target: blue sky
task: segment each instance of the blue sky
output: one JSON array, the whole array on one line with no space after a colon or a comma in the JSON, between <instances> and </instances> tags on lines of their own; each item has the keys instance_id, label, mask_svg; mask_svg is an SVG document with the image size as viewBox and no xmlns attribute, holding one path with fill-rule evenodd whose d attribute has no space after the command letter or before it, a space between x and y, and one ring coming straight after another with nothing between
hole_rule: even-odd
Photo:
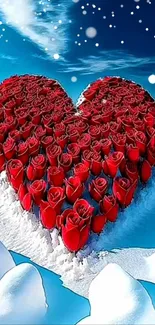
<instances>
[{"instance_id":1,"label":"blue sky","mask_svg":"<svg viewBox=\"0 0 155 325\"><path fill-rule=\"evenodd\" d=\"M155 27L154 22L155 8L155 4L154 0L79 0L0 0L0 62L1 80L15 74L33 73L38 74L42 74L52 78L58 79L75 101L88 83L106 75L120 75L141 84L155 96L155 84L149 84L148 77L155 73ZM86 32L89 27L94 27L97 33L94 38L90 38ZM71 81L71 77L77 77L76 83Z\"/></svg>"}]
</instances>

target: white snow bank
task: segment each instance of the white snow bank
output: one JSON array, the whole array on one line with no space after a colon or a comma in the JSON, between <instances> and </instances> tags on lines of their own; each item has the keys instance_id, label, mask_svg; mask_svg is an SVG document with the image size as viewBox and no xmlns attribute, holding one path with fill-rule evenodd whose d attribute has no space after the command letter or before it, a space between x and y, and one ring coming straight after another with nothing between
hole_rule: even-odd
<instances>
[{"instance_id":1,"label":"white snow bank","mask_svg":"<svg viewBox=\"0 0 155 325\"><path fill-rule=\"evenodd\" d=\"M106 266L92 282L90 286L89 292L89 296L91 307L91 316L84 319L79 324L112 324L116 325L133 324L139 325L146 324L155 324L155 312L150 298L146 291L141 284L127 273L117 264L111 263Z\"/></svg>"},{"instance_id":2,"label":"white snow bank","mask_svg":"<svg viewBox=\"0 0 155 325\"><path fill-rule=\"evenodd\" d=\"M33 324L38 321L42 319L46 312L46 300L41 277L37 269L32 265L27 263L23 263L15 267L8 272L4 275L0 282L0 324Z\"/></svg>"},{"instance_id":3,"label":"white snow bank","mask_svg":"<svg viewBox=\"0 0 155 325\"><path fill-rule=\"evenodd\" d=\"M1 241L0 244L0 280L3 276L3 275L15 266L15 264L11 255L4 245L3 245Z\"/></svg>"}]
</instances>

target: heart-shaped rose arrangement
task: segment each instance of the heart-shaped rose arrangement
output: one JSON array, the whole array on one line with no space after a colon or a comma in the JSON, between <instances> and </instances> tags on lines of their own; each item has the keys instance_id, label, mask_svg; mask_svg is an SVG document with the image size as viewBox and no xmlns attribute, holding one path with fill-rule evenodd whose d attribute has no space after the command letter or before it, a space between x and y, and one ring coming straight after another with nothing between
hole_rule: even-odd
<instances>
[{"instance_id":1,"label":"heart-shaped rose arrangement","mask_svg":"<svg viewBox=\"0 0 155 325\"><path fill-rule=\"evenodd\" d=\"M139 181L146 183L151 176L151 169L155 162L155 103L151 96L138 85L130 81L115 77L107 77L91 84L83 94L83 98L77 109L58 82L39 76L32 76L26 75L12 77L4 81L0 86L0 172L6 168L8 179L18 195L19 199L23 208L28 211L38 207L40 220L47 229L57 227L67 248L71 251L77 251L85 245L89 237L91 231L98 233L102 231L107 221L115 222L120 208L125 208L131 203Z\"/></svg>"}]
</instances>

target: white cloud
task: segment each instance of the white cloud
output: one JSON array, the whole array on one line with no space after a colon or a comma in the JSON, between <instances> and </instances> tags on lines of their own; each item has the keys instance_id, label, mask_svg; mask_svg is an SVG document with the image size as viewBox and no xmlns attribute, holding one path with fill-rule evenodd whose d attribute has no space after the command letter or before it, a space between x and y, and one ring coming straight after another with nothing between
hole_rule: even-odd
<instances>
[{"instance_id":1,"label":"white cloud","mask_svg":"<svg viewBox=\"0 0 155 325\"><path fill-rule=\"evenodd\" d=\"M137 57L126 52L113 50L115 51L100 51L98 56L94 56L92 55L85 58L79 58L77 62L77 64L73 64L67 63L69 64L64 66L62 71L67 73L78 72L82 75L88 75L102 72L106 70L112 70L112 71L137 67L141 67L141 66L155 63L155 57L149 58L151 57Z\"/></svg>"},{"instance_id":2,"label":"white cloud","mask_svg":"<svg viewBox=\"0 0 155 325\"><path fill-rule=\"evenodd\" d=\"M59 7L57 2L53 3L48 3L49 5L46 10L46 13L44 13L45 18L43 18L43 15L37 16L35 12L39 13L41 9L35 0L0 0L0 10L6 22L17 30L23 35L27 37L34 42L49 54L53 58L54 53L59 53L60 57L67 51L67 43L68 39L67 34L68 10L73 3L69 1L64 1ZM59 20L63 21L61 25L57 23ZM57 24L59 25L57 29L54 28ZM53 42L52 39L56 39Z\"/></svg>"}]
</instances>

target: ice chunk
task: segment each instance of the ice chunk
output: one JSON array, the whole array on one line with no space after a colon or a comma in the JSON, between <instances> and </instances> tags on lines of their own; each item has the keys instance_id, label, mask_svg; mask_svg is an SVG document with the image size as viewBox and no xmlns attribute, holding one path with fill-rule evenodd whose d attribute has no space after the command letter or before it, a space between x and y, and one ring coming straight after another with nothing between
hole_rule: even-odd
<instances>
[{"instance_id":1,"label":"ice chunk","mask_svg":"<svg viewBox=\"0 0 155 325\"><path fill-rule=\"evenodd\" d=\"M150 298L146 291L141 284L127 273L117 264L111 263L106 266L92 282L90 286L89 292L89 296L91 307L91 316L84 319L78 324L116 324L122 325L127 324L134 324L138 325L147 324L155 324L155 312Z\"/></svg>"},{"instance_id":2,"label":"ice chunk","mask_svg":"<svg viewBox=\"0 0 155 325\"><path fill-rule=\"evenodd\" d=\"M1 241L0 243L0 280L3 276L3 275L15 266L15 264L11 255L7 249L2 243Z\"/></svg>"},{"instance_id":3,"label":"ice chunk","mask_svg":"<svg viewBox=\"0 0 155 325\"><path fill-rule=\"evenodd\" d=\"M0 324L35 324L39 319L39 321L44 317L47 308L45 295L42 283L41 277L37 269L32 265L27 263L23 263L15 267L8 272L3 277L0 282Z\"/></svg>"}]
</instances>

